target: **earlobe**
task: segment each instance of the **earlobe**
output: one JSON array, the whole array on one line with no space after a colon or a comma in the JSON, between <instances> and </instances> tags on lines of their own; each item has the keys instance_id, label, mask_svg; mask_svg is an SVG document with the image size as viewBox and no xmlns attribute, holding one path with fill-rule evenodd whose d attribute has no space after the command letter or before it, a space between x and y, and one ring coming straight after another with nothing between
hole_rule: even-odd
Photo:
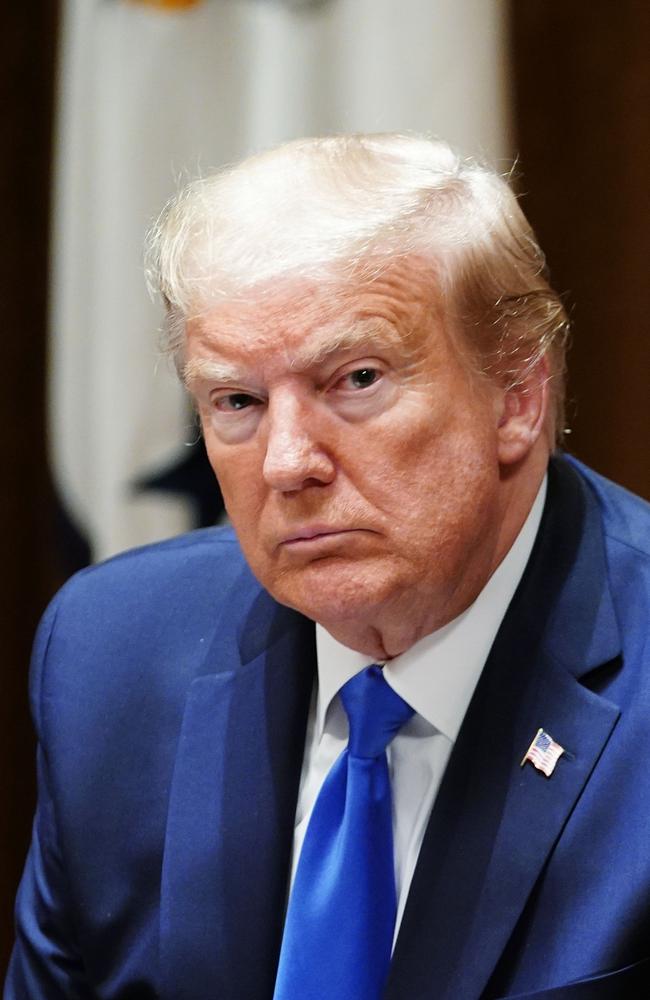
<instances>
[{"instance_id":1,"label":"earlobe","mask_svg":"<svg viewBox=\"0 0 650 1000\"><path fill-rule=\"evenodd\" d=\"M526 457L544 431L549 405L549 389L548 366L545 359L541 359L519 384L505 391L501 399L502 406L497 428L499 462L505 466L515 463Z\"/></svg>"}]
</instances>

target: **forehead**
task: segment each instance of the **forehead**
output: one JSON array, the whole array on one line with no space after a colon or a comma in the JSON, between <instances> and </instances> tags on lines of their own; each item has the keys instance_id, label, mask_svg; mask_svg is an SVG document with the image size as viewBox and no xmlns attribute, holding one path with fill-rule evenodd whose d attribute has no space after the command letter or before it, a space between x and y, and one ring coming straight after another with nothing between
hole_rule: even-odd
<instances>
[{"instance_id":1,"label":"forehead","mask_svg":"<svg viewBox=\"0 0 650 1000\"><path fill-rule=\"evenodd\" d=\"M287 279L270 286L252 289L250 294L218 303L189 320L187 327L187 367L192 368L192 359L205 353L230 355L235 354L265 358L280 355L296 370L316 364L327 355L374 344L409 353L424 346L433 328L445 324L441 304L430 274L425 274L411 263L398 262L370 279L353 283L331 280L319 283L305 280Z\"/></svg>"}]
</instances>

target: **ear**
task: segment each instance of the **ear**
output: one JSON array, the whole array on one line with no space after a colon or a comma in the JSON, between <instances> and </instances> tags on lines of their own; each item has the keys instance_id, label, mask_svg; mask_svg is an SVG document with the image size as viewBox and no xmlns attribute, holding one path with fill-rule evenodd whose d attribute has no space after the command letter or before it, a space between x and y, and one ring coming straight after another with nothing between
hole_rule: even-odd
<instances>
[{"instance_id":1,"label":"ear","mask_svg":"<svg viewBox=\"0 0 650 1000\"><path fill-rule=\"evenodd\" d=\"M526 457L544 431L549 407L549 374L547 361L543 357L526 375L520 384L505 391L501 397L499 418L497 428L499 462L504 465L514 464Z\"/></svg>"}]
</instances>

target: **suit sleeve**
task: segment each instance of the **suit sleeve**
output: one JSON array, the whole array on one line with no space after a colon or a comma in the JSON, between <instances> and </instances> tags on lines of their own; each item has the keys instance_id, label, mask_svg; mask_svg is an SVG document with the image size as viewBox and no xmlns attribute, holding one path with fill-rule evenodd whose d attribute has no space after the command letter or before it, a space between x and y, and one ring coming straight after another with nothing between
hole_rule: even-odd
<instances>
[{"instance_id":1,"label":"suit sleeve","mask_svg":"<svg viewBox=\"0 0 650 1000\"><path fill-rule=\"evenodd\" d=\"M68 885L57 834L56 809L50 791L46 748L43 742L41 711L41 682L57 608L55 599L43 618L35 641L31 675L31 697L32 713L38 736L38 797L32 840L16 902L16 940L5 984L4 1000L91 1000L93 993L87 986L72 920Z\"/></svg>"}]
</instances>

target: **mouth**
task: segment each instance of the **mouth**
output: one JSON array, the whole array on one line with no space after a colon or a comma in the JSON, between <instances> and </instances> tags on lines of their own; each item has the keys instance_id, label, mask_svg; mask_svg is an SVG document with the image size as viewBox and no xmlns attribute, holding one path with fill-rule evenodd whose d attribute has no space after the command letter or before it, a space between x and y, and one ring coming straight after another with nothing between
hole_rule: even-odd
<instances>
[{"instance_id":1,"label":"mouth","mask_svg":"<svg viewBox=\"0 0 650 1000\"><path fill-rule=\"evenodd\" d=\"M279 542L277 547L285 551L304 552L316 551L322 548L325 551L351 540L353 536L375 533L370 529L362 527L341 527L334 525L327 525L320 523L314 523L294 530Z\"/></svg>"},{"instance_id":2,"label":"mouth","mask_svg":"<svg viewBox=\"0 0 650 1000\"><path fill-rule=\"evenodd\" d=\"M290 547L300 545L307 543L314 543L320 540L339 536L350 533L356 529L332 527L333 526L314 525L300 529L281 541L281 545Z\"/></svg>"}]
</instances>

